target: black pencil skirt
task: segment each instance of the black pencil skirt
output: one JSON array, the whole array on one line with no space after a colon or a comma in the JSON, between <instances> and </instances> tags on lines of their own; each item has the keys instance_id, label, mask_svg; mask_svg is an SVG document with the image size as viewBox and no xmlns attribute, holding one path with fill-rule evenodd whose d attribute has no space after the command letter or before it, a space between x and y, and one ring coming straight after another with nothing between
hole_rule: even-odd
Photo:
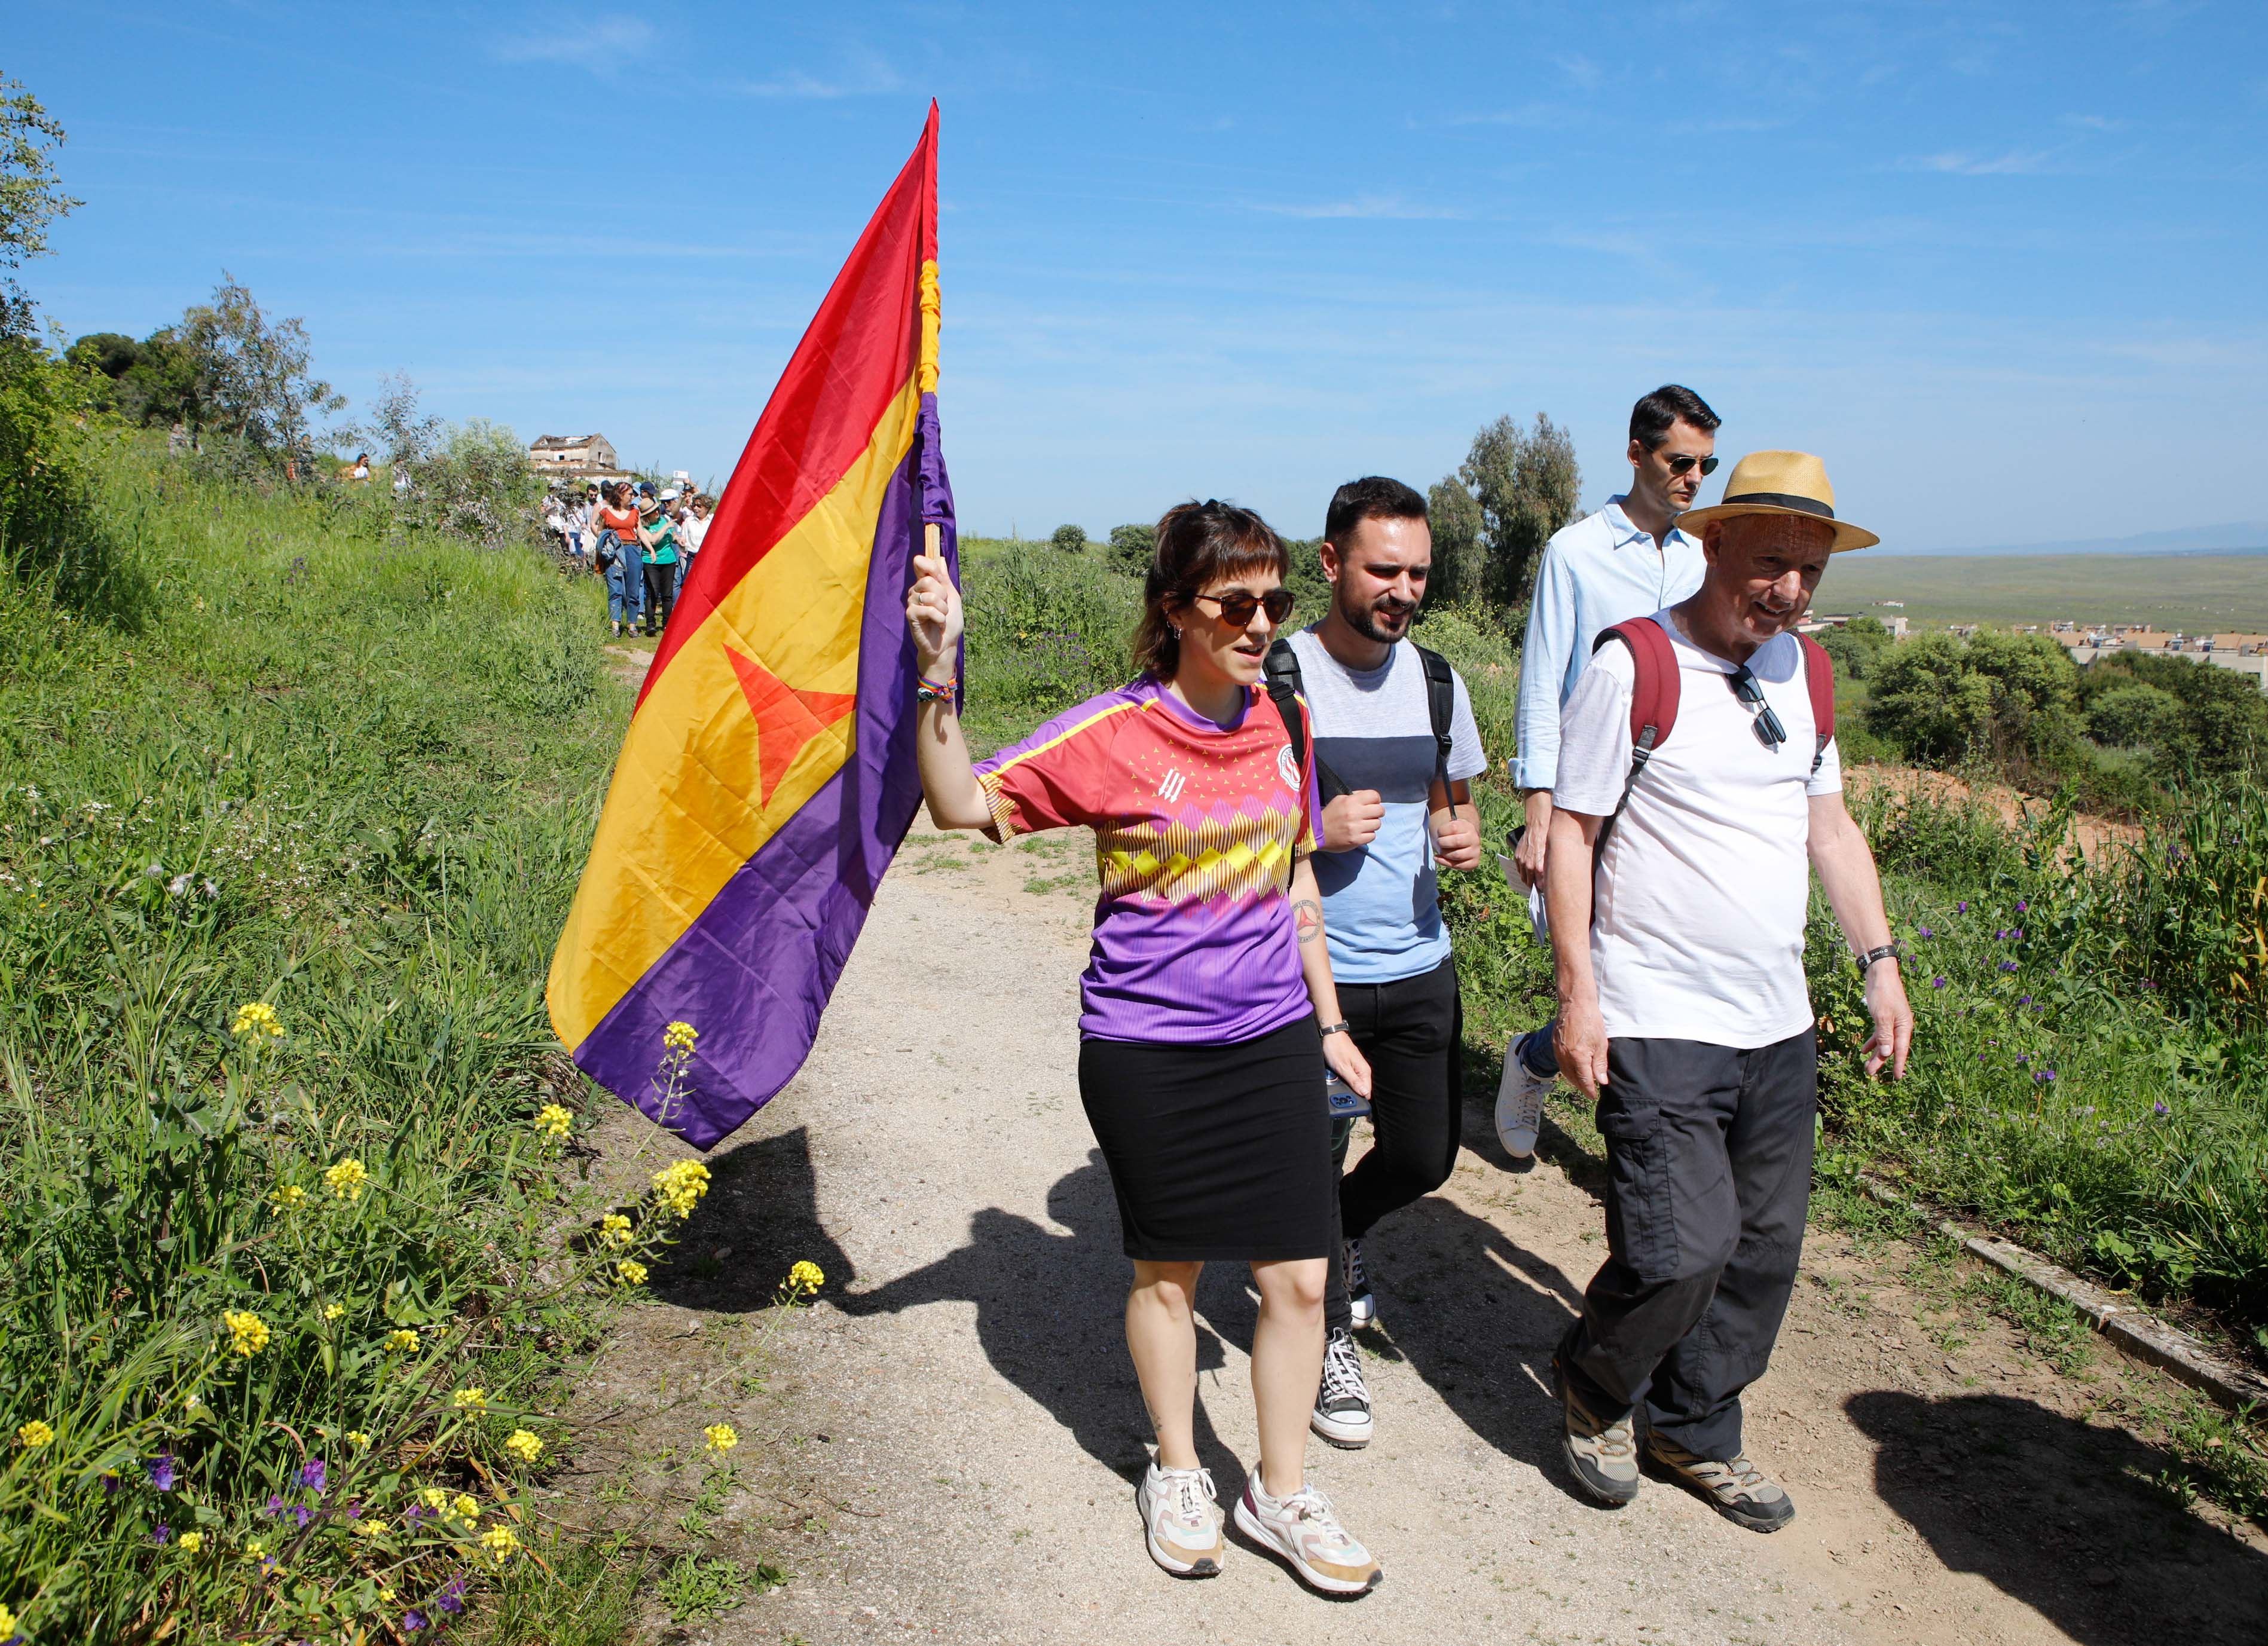
<instances>
[{"instance_id":1,"label":"black pencil skirt","mask_svg":"<svg viewBox=\"0 0 2268 1646\"><path fill-rule=\"evenodd\" d=\"M1336 1239L1336 1210L1323 1057L1315 1022L1311 1016L1248 1041L1221 1046L1089 1040L1081 1044L1079 1069L1081 1099L1111 1175L1128 1257L1155 1261L1304 1260L1330 1256Z\"/></svg>"}]
</instances>

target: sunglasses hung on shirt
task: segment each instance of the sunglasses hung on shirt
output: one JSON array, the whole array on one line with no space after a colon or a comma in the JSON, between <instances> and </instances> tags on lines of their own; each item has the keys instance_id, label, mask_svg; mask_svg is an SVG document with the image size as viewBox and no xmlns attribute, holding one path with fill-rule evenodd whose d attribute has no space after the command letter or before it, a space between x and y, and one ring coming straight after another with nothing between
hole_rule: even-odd
<instances>
[{"instance_id":1,"label":"sunglasses hung on shirt","mask_svg":"<svg viewBox=\"0 0 2268 1646\"><path fill-rule=\"evenodd\" d=\"M1193 600L1211 600L1219 606L1221 619L1232 628L1241 628L1248 626L1256 611L1264 608L1271 623L1279 626L1285 622L1293 609L1295 596L1290 589L1278 587L1260 597L1239 591L1222 596L1200 594L1189 597Z\"/></svg>"},{"instance_id":2,"label":"sunglasses hung on shirt","mask_svg":"<svg viewBox=\"0 0 2268 1646\"><path fill-rule=\"evenodd\" d=\"M1683 476L1697 467L1701 474L1705 477L1712 474L1719 464L1720 459L1714 456L1698 458L1682 454L1668 458L1667 466L1673 476Z\"/></svg>"},{"instance_id":3,"label":"sunglasses hung on shirt","mask_svg":"<svg viewBox=\"0 0 2268 1646\"><path fill-rule=\"evenodd\" d=\"M1774 752L1787 739L1784 726L1766 700L1752 672L1745 665L1736 667L1727 677L1728 684L1741 702L1755 710L1761 710L1751 722L1755 734L1766 749Z\"/></svg>"}]
</instances>

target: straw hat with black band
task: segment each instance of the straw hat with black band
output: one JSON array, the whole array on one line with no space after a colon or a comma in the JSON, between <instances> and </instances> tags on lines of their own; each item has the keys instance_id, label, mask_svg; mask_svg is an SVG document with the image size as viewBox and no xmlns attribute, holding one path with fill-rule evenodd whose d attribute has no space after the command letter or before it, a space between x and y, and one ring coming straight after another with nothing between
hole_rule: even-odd
<instances>
[{"instance_id":1,"label":"straw hat with black band","mask_svg":"<svg viewBox=\"0 0 2268 1646\"><path fill-rule=\"evenodd\" d=\"M1862 548L1880 543L1879 536L1835 517L1834 491L1821 459L1809 453L1787 451L1750 452L1735 466L1719 503L1685 512L1675 523L1679 530L1697 538L1708 524L1744 515L1782 515L1820 519L1833 525L1835 535L1830 552Z\"/></svg>"}]
</instances>

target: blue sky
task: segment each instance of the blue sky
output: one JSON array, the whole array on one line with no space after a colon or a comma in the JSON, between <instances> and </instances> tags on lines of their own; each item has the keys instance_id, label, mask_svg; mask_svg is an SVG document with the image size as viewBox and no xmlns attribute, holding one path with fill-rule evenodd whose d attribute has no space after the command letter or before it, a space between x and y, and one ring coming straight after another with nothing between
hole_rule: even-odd
<instances>
[{"instance_id":1,"label":"blue sky","mask_svg":"<svg viewBox=\"0 0 2268 1646\"><path fill-rule=\"evenodd\" d=\"M1629 402L1663 379L1690 383L1726 417L1719 451L1800 445L1826 457L1846 514L1910 548L2079 538L2259 518L2268 358L2268 6L2243 4L1381 5L336 6L18 2L5 62L67 125L66 182L85 202L26 282L64 330L148 332L233 271L275 312L306 317L323 372L360 404L387 371L408 371L435 411L542 432L605 431L630 459L723 478L838 262L917 136L928 96L940 99L945 435L964 521L981 532L1148 518L1185 495L1235 496L1308 536L1338 480L1376 470L1425 485L1451 468L1486 419L1546 411L1576 434L1587 506L1620 487Z\"/></svg>"}]
</instances>

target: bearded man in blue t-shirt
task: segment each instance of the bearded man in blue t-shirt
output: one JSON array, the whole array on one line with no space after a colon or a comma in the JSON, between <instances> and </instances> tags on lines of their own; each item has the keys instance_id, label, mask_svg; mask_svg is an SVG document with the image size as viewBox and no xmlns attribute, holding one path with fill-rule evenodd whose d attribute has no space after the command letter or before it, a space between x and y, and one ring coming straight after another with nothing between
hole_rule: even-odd
<instances>
[{"instance_id":1,"label":"bearded man in blue t-shirt","mask_svg":"<svg viewBox=\"0 0 2268 1646\"><path fill-rule=\"evenodd\" d=\"M1372 1066L1373 1146L1339 1182L1344 1262L1327 1303L1326 1366L1311 1427L1323 1439L1349 1449L1368 1444L1373 1422L1351 1328L1374 1321L1378 1312L1363 1254L1363 1238L1381 1218L1441 1186L1454 1166L1461 1134L1461 1008L1450 939L1437 907L1435 865L1468 870L1481 863L1479 825L1467 783L1487 768L1464 684L1453 674L1447 752L1437 738L1425 662L1407 636L1430 577L1432 546L1425 497L1397 480L1370 476L1339 487L1328 511L1321 562L1334 598L1322 621L1289 638L1314 727L1315 755L1327 793L1321 850L1314 860L1344 1024L1323 1028L1350 1033ZM1344 1122L1335 1139L1342 1162L1352 1122Z\"/></svg>"}]
</instances>

